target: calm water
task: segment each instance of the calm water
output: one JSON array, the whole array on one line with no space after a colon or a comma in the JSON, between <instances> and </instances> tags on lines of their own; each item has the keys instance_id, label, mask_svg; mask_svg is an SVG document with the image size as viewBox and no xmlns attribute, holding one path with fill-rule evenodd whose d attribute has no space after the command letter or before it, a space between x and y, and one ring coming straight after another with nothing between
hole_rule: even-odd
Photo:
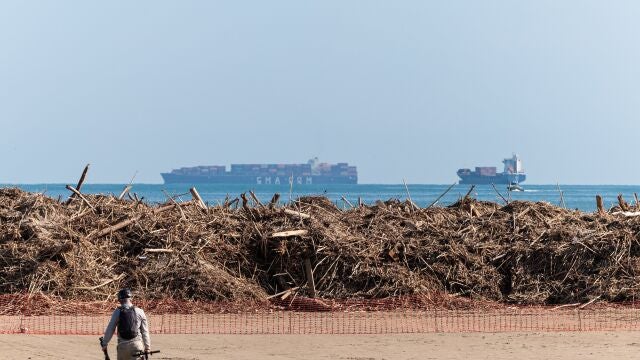
<instances>
[{"instance_id":1,"label":"calm water","mask_svg":"<svg viewBox=\"0 0 640 360\"><path fill-rule=\"evenodd\" d=\"M394 198L403 200L407 198L407 192L404 185L294 185L291 196L295 198L302 195L324 195L343 207L342 195L354 204L360 196L365 203ZM590 211L595 210L595 195L599 194L604 197L606 205L610 206L617 202L617 194L623 194L628 202L634 202L633 192L640 193L640 185L627 186L609 185L560 185L567 207ZM240 193L253 190L262 201L266 202L278 191L281 195L281 201L288 201L290 192L289 185L207 185L199 184L197 188L203 199L211 204L223 201L228 194L232 198L238 197ZM184 201L191 198L188 185L135 184L132 191L147 201L154 203L167 201L165 192L172 196L179 195ZM516 200L545 201L559 205L560 196L556 185L525 185L525 192L511 192L511 198ZM451 185L408 185L412 200L422 207L431 203ZM27 191L42 192L54 198L61 196L65 199L69 194L63 184L24 184L22 185L0 185L0 187L16 186ZM86 193L119 194L123 188L123 184L88 184L83 186L82 191ZM437 204L446 206L456 201L467 193L469 185L457 185ZM491 186L477 186L473 193L478 200L501 201ZM498 189L507 198L506 185L499 185Z\"/></svg>"}]
</instances>

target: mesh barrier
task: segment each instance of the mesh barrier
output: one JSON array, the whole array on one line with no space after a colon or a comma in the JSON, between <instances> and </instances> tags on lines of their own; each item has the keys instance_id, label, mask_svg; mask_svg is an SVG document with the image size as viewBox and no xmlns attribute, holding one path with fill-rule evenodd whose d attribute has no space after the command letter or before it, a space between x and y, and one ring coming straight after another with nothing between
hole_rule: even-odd
<instances>
[{"instance_id":1,"label":"mesh barrier","mask_svg":"<svg viewBox=\"0 0 640 360\"><path fill-rule=\"evenodd\" d=\"M342 312L314 312L276 311L265 313L191 314L147 314L152 334L380 334L403 333L456 332L601 331L625 331L640 330L639 309L627 307L617 307L592 310L516 309L482 310L477 311L463 310L429 310ZM18 315L0 315L0 334L54 334L97 335L103 332L109 319L108 314L90 316L84 315L38 315L34 316Z\"/></svg>"},{"instance_id":2,"label":"mesh barrier","mask_svg":"<svg viewBox=\"0 0 640 360\"><path fill-rule=\"evenodd\" d=\"M532 332L555 331L627 331L640 330L640 309L635 302L620 304L601 303L575 304L552 307L509 307L491 302L484 302L439 294L364 300L347 300L337 301L283 296L267 302L248 303L232 302L203 302L166 299L158 300L136 299L135 304L146 311L152 334L379 334L453 332ZM116 305L111 301L76 302L39 295L15 294L0 296L0 334L50 334L97 335L103 332Z\"/></svg>"}]
</instances>

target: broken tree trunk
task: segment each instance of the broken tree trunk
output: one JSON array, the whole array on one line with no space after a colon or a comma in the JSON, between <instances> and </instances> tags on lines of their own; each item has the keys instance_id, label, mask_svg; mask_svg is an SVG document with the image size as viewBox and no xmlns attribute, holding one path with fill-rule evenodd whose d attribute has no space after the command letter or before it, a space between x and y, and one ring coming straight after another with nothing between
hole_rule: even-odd
<instances>
[{"instance_id":1,"label":"broken tree trunk","mask_svg":"<svg viewBox=\"0 0 640 360\"><path fill-rule=\"evenodd\" d=\"M268 208L272 209L273 208L276 206L280 198L280 194L279 193L275 193L272 198L268 206Z\"/></svg>"},{"instance_id":2,"label":"broken tree trunk","mask_svg":"<svg viewBox=\"0 0 640 360\"><path fill-rule=\"evenodd\" d=\"M618 200L619 205L621 209L621 210L626 212L630 210L630 206L628 204L624 199L622 194L619 194L617 198Z\"/></svg>"},{"instance_id":3,"label":"broken tree trunk","mask_svg":"<svg viewBox=\"0 0 640 360\"><path fill-rule=\"evenodd\" d=\"M193 188L190 188L190 192L196 203L199 207L206 210L207 207L200 195L195 187L191 187Z\"/></svg>"},{"instance_id":4,"label":"broken tree trunk","mask_svg":"<svg viewBox=\"0 0 640 360\"><path fill-rule=\"evenodd\" d=\"M240 195L242 199L242 208L247 211L249 210L248 201L247 197L246 197L245 193L243 193Z\"/></svg>"},{"instance_id":5,"label":"broken tree trunk","mask_svg":"<svg viewBox=\"0 0 640 360\"><path fill-rule=\"evenodd\" d=\"M309 258L305 258L304 261L304 266L307 282L307 288L309 292L309 296L312 298L315 298L316 294L315 288L315 284L313 274L313 270L311 264L311 262Z\"/></svg>"},{"instance_id":6,"label":"broken tree trunk","mask_svg":"<svg viewBox=\"0 0 640 360\"><path fill-rule=\"evenodd\" d=\"M596 200L597 212L600 214L604 214L605 212L603 200L602 196L598 195L596 195Z\"/></svg>"}]
</instances>

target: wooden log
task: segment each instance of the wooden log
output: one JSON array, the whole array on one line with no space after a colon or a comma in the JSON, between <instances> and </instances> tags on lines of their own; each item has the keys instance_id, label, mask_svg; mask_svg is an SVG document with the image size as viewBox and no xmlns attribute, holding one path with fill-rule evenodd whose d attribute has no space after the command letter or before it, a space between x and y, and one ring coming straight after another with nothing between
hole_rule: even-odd
<instances>
[{"instance_id":1,"label":"wooden log","mask_svg":"<svg viewBox=\"0 0 640 360\"><path fill-rule=\"evenodd\" d=\"M472 185L469 190L466 194L463 199L465 200L469 198L469 197L473 191L475 189L476 185Z\"/></svg>"},{"instance_id":2,"label":"wooden log","mask_svg":"<svg viewBox=\"0 0 640 360\"><path fill-rule=\"evenodd\" d=\"M561 309L569 307L573 307L581 305L581 303L573 303L571 304L566 304L558 306L555 307L551 309L552 311Z\"/></svg>"},{"instance_id":3,"label":"wooden log","mask_svg":"<svg viewBox=\"0 0 640 360\"><path fill-rule=\"evenodd\" d=\"M598 195L596 195L596 201L597 211L599 214L603 214L605 213L604 204L602 196Z\"/></svg>"},{"instance_id":4,"label":"wooden log","mask_svg":"<svg viewBox=\"0 0 640 360\"><path fill-rule=\"evenodd\" d=\"M126 275L127 274L123 273L98 285L90 287L75 287L75 289L86 290L95 290L101 287L109 284L115 281L118 281L124 278Z\"/></svg>"},{"instance_id":5,"label":"wooden log","mask_svg":"<svg viewBox=\"0 0 640 360\"><path fill-rule=\"evenodd\" d=\"M268 206L268 208L272 209L273 208L276 206L280 198L280 194L279 193L275 193L272 198Z\"/></svg>"},{"instance_id":6,"label":"wooden log","mask_svg":"<svg viewBox=\"0 0 640 360\"><path fill-rule=\"evenodd\" d=\"M154 248L145 248L144 251L150 253L173 253L173 251L172 249Z\"/></svg>"},{"instance_id":7,"label":"wooden log","mask_svg":"<svg viewBox=\"0 0 640 360\"><path fill-rule=\"evenodd\" d=\"M98 232L93 235L89 235L89 237L93 237L98 238L109 234L124 228L132 224L141 218L143 216L139 215L134 217L120 222L114 225L104 229ZM153 211L154 214L158 214L172 209L180 206L181 205L186 205L192 202L186 202L179 205L177 203L164 206L158 208Z\"/></svg>"},{"instance_id":8,"label":"wooden log","mask_svg":"<svg viewBox=\"0 0 640 360\"><path fill-rule=\"evenodd\" d=\"M636 217L640 216L640 212L635 212L627 211L629 212L620 211L616 211L618 212L613 212L612 215L622 215L626 217Z\"/></svg>"},{"instance_id":9,"label":"wooden log","mask_svg":"<svg viewBox=\"0 0 640 360\"><path fill-rule=\"evenodd\" d=\"M153 210L154 214L162 213L163 212L171 209L175 207L177 205L173 204L168 204L170 205L167 205L157 208Z\"/></svg>"},{"instance_id":10,"label":"wooden log","mask_svg":"<svg viewBox=\"0 0 640 360\"><path fill-rule=\"evenodd\" d=\"M341 199L352 208L354 208L353 204L346 199L345 196L341 196Z\"/></svg>"},{"instance_id":11,"label":"wooden log","mask_svg":"<svg viewBox=\"0 0 640 360\"><path fill-rule=\"evenodd\" d=\"M300 287L296 287L288 289L275 294L267 297L268 300L272 299L276 297L282 296L281 300L283 300L287 298L292 292L298 290L299 288Z\"/></svg>"},{"instance_id":12,"label":"wooden log","mask_svg":"<svg viewBox=\"0 0 640 360\"><path fill-rule=\"evenodd\" d=\"M78 182L75 188L77 191L79 193L84 182L86 178L90 165L91 164L87 164L84 169ZM70 196L69 201L77 195L74 191Z\"/></svg>"},{"instance_id":13,"label":"wooden log","mask_svg":"<svg viewBox=\"0 0 640 360\"><path fill-rule=\"evenodd\" d=\"M242 208L245 210L249 210L248 204L248 200L244 192L240 195L242 199Z\"/></svg>"},{"instance_id":14,"label":"wooden log","mask_svg":"<svg viewBox=\"0 0 640 360\"><path fill-rule=\"evenodd\" d=\"M91 203L76 189L69 185L66 185L66 188L70 191L71 191L73 195L75 195L78 197L94 211L95 211L95 209ZM71 200L71 199L72 198L68 199Z\"/></svg>"},{"instance_id":15,"label":"wooden log","mask_svg":"<svg viewBox=\"0 0 640 360\"><path fill-rule=\"evenodd\" d=\"M191 187L193 188L190 188L190 192L196 203L199 207L206 210L207 208L206 204L204 202L195 187Z\"/></svg>"},{"instance_id":16,"label":"wooden log","mask_svg":"<svg viewBox=\"0 0 640 360\"><path fill-rule=\"evenodd\" d=\"M257 197L253 191L249 191L249 193L254 202L259 206L263 206L263 205Z\"/></svg>"},{"instance_id":17,"label":"wooden log","mask_svg":"<svg viewBox=\"0 0 640 360\"><path fill-rule=\"evenodd\" d=\"M136 217L122 221L114 225L104 229L100 231L92 237L99 238L124 228L132 224L136 221L140 219L141 216L136 216Z\"/></svg>"},{"instance_id":18,"label":"wooden log","mask_svg":"<svg viewBox=\"0 0 640 360\"><path fill-rule=\"evenodd\" d=\"M307 219L311 218L311 215L296 211L288 209L284 209L284 213L285 213L294 217L296 217L302 219Z\"/></svg>"},{"instance_id":19,"label":"wooden log","mask_svg":"<svg viewBox=\"0 0 640 360\"><path fill-rule=\"evenodd\" d=\"M306 276L307 281L306 285L309 292L309 296L314 299L316 295L315 284L313 274L313 270L311 264L311 262L309 258L305 258L304 261L304 268Z\"/></svg>"},{"instance_id":20,"label":"wooden log","mask_svg":"<svg viewBox=\"0 0 640 360\"><path fill-rule=\"evenodd\" d=\"M75 187L79 192L86 178L90 165L91 164L87 164L84 169L78 182L76 187Z\"/></svg>"},{"instance_id":21,"label":"wooden log","mask_svg":"<svg viewBox=\"0 0 640 360\"><path fill-rule=\"evenodd\" d=\"M308 230L288 230L290 231L277 232L272 234L270 238L279 238L295 236L303 236L308 234Z\"/></svg>"},{"instance_id":22,"label":"wooden log","mask_svg":"<svg viewBox=\"0 0 640 360\"><path fill-rule=\"evenodd\" d=\"M626 212L630 210L630 208L628 204L624 199L622 194L619 194L617 198L618 200L619 205L621 209L621 210Z\"/></svg>"},{"instance_id":23,"label":"wooden log","mask_svg":"<svg viewBox=\"0 0 640 360\"><path fill-rule=\"evenodd\" d=\"M428 209L434 206L450 191L457 183L454 183L448 187L438 198L425 208Z\"/></svg>"},{"instance_id":24,"label":"wooden log","mask_svg":"<svg viewBox=\"0 0 640 360\"><path fill-rule=\"evenodd\" d=\"M124 188L118 197L118 200L122 200L127 193L132 189L132 185L128 185L124 187Z\"/></svg>"},{"instance_id":25,"label":"wooden log","mask_svg":"<svg viewBox=\"0 0 640 360\"><path fill-rule=\"evenodd\" d=\"M601 295L598 295L598 296L594 298L588 302L580 306L579 309L583 309L593 303L599 299L600 299Z\"/></svg>"},{"instance_id":26,"label":"wooden log","mask_svg":"<svg viewBox=\"0 0 640 360\"><path fill-rule=\"evenodd\" d=\"M89 235L90 238L98 238L119 230L134 223L142 217L142 214L134 217L120 222L114 225L104 229L94 234ZM177 202L154 209L153 212L155 214L159 214L172 209L177 208L182 212L181 206L185 206L193 203L189 201L178 204Z\"/></svg>"},{"instance_id":27,"label":"wooden log","mask_svg":"<svg viewBox=\"0 0 640 360\"><path fill-rule=\"evenodd\" d=\"M225 205L227 206L224 207L229 208L235 205L237 206L238 202L239 202L239 198L235 198L235 199L231 201L227 204Z\"/></svg>"}]
</instances>

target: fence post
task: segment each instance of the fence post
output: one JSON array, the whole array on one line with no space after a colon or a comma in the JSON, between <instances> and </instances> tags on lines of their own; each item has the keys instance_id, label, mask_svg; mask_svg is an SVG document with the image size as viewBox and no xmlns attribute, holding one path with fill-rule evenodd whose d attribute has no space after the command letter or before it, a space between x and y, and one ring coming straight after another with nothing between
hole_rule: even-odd
<instances>
[{"instance_id":1,"label":"fence post","mask_svg":"<svg viewBox=\"0 0 640 360\"><path fill-rule=\"evenodd\" d=\"M575 310L577 311L578 319L578 327L579 331L582 331L582 324L581 313L580 309Z\"/></svg>"}]
</instances>

